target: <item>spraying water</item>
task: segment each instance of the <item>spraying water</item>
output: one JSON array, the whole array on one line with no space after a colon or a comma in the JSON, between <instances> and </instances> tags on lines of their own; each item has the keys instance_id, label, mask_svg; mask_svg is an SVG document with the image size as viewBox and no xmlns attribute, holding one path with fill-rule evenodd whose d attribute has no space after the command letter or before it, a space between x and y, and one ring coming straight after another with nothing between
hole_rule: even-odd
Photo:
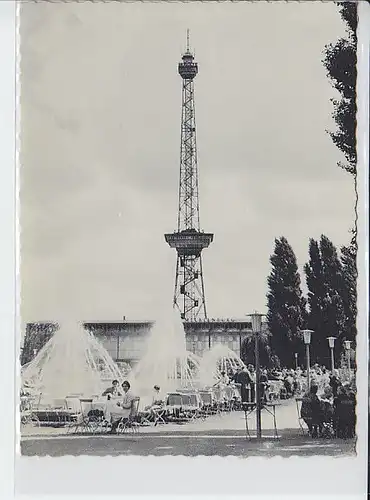
<instances>
[{"instance_id":1,"label":"spraying water","mask_svg":"<svg viewBox=\"0 0 370 500\"><path fill-rule=\"evenodd\" d=\"M154 384L159 385L163 392L174 391L183 388L194 387L195 375L199 367L199 359L186 350L186 343L184 327L179 313L175 310L170 310L172 311L156 321L147 340L145 353L130 375L130 379L135 389L133 390L143 398L148 397L152 391Z\"/></svg>"},{"instance_id":2,"label":"spraying water","mask_svg":"<svg viewBox=\"0 0 370 500\"><path fill-rule=\"evenodd\" d=\"M33 393L41 394L41 400L46 403L54 399L63 398L69 395L91 396L100 395L108 384L114 379L122 381L122 375L119 369L106 350L94 336L93 334L85 330L82 325L76 323L62 324L60 329L54 334L31 362L27 366L22 374L22 385L31 389Z\"/></svg>"},{"instance_id":3,"label":"spraying water","mask_svg":"<svg viewBox=\"0 0 370 500\"><path fill-rule=\"evenodd\" d=\"M201 385L206 386L211 386L220 378L222 370L226 373L230 372L234 373L245 366L243 362L237 354L226 346L222 344L216 344L207 352L203 356L199 368L199 380Z\"/></svg>"}]
</instances>

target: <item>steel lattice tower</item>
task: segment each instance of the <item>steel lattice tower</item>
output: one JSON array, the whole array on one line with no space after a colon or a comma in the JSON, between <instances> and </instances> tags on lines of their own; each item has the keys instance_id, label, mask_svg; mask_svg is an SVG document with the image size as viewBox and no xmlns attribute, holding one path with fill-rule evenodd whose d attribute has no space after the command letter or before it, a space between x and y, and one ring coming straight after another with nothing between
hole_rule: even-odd
<instances>
[{"instance_id":1,"label":"steel lattice tower","mask_svg":"<svg viewBox=\"0 0 370 500\"><path fill-rule=\"evenodd\" d=\"M198 72L198 66L193 55L190 50L188 30L187 35L187 50L182 56L182 60L178 66L178 71L182 79L182 109L179 195L178 218L177 231L171 234L166 234L165 239L168 244L177 251L177 261L173 304L180 310L182 319L190 321L199 318L207 318L202 262L202 250L208 247L213 240L213 234L200 231L198 171L194 93L194 79Z\"/></svg>"}]
</instances>

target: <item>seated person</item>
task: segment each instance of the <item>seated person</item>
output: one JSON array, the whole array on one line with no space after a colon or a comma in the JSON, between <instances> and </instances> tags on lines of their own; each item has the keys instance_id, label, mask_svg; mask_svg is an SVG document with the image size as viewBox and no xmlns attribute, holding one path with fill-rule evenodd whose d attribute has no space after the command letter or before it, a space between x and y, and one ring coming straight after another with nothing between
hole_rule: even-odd
<instances>
[{"instance_id":1,"label":"seated person","mask_svg":"<svg viewBox=\"0 0 370 500\"><path fill-rule=\"evenodd\" d=\"M311 385L309 392L304 395L302 401L301 413L301 417L307 425L309 432L312 437L318 437L318 432L322 425L322 410L320 401L317 395L318 387L317 385Z\"/></svg>"},{"instance_id":2,"label":"seated person","mask_svg":"<svg viewBox=\"0 0 370 500\"><path fill-rule=\"evenodd\" d=\"M117 401L113 401L108 410L107 421L110 417L112 423L112 427L110 433L114 434L117 430L118 424L122 421L127 421L132 413L133 403L136 399L130 390L130 384L127 380L122 383L122 388L124 393L123 397Z\"/></svg>"},{"instance_id":3,"label":"seated person","mask_svg":"<svg viewBox=\"0 0 370 500\"><path fill-rule=\"evenodd\" d=\"M343 385L345 386L339 386L337 396L334 400L334 424L337 438L352 438L355 436L356 414L356 400L355 393L350 388L348 384Z\"/></svg>"},{"instance_id":4,"label":"seated person","mask_svg":"<svg viewBox=\"0 0 370 500\"><path fill-rule=\"evenodd\" d=\"M117 397L122 396L122 394L119 389L119 384L118 380L113 380L112 382L112 386L108 388L103 392L102 396L107 396L107 398L109 401L111 397Z\"/></svg>"},{"instance_id":5,"label":"seated person","mask_svg":"<svg viewBox=\"0 0 370 500\"><path fill-rule=\"evenodd\" d=\"M162 406L164 402L163 399L160 388L160 386L156 385L154 385L154 390L152 400L152 406Z\"/></svg>"},{"instance_id":6,"label":"seated person","mask_svg":"<svg viewBox=\"0 0 370 500\"><path fill-rule=\"evenodd\" d=\"M155 419L155 412L163 408L164 408L164 398L163 398L161 393L160 386L156 385L153 388L153 393L151 398L150 403L149 405L145 406L144 410L142 413L146 418L149 421L154 421Z\"/></svg>"},{"instance_id":7,"label":"seated person","mask_svg":"<svg viewBox=\"0 0 370 500\"><path fill-rule=\"evenodd\" d=\"M334 409L331 400L332 402L332 392L331 388L327 386L327 387L324 388L324 392L320 400L321 405L322 417L322 422L325 423L331 423L333 420L334 413Z\"/></svg>"}]
</instances>

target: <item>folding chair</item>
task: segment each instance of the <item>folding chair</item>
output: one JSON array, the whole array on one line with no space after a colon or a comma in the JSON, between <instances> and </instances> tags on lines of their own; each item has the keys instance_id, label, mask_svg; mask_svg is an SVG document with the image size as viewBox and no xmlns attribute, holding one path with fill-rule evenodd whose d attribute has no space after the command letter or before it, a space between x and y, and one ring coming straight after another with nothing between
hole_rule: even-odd
<instances>
[{"instance_id":1,"label":"folding chair","mask_svg":"<svg viewBox=\"0 0 370 500\"><path fill-rule=\"evenodd\" d=\"M117 433L132 432L132 433L139 432L140 424L137 420L138 414L139 412L140 398L135 398L132 403L130 414L128 418L122 417L117 427Z\"/></svg>"},{"instance_id":2,"label":"folding chair","mask_svg":"<svg viewBox=\"0 0 370 500\"><path fill-rule=\"evenodd\" d=\"M166 410L165 408L157 407L159 408L154 408L152 409L154 420L154 426L156 426L159 424L166 424L165 418Z\"/></svg>"},{"instance_id":3,"label":"folding chair","mask_svg":"<svg viewBox=\"0 0 370 500\"><path fill-rule=\"evenodd\" d=\"M69 433L73 428L76 434L78 431L91 433L94 434L96 427L96 419L90 418L88 415L88 406L86 409L86 404L91 404L93 399L87 399L79 398L80 406L80 411L76 412L73 416L72 421L67 429Z\"/></svg>"},{"instance_id":4,"label":"folding chair","mask_svg":"<svg viewBox=\"0 0 370 500\"><path fill-rule=\"evenodd\" d=\"M40 427L41 424L36 412L39 406L41 397L40 393L37 404L35 404L35 398L29 398L22 411L21 412L21 417L20 419L21 425L25 426L26 425L30 425Z\"/></svg>"},{"instance_id":5,"label":"folding chair","mask_svg":"<svg viewBox=\"0 0 370 500\"><path fill-rule=\"evenodd\" d=\"M146 411L142 411L139 413L140 423L143 426L150 426L153 422L153 412L148 410L144 410Z\"/></svg>"}]
</instances>

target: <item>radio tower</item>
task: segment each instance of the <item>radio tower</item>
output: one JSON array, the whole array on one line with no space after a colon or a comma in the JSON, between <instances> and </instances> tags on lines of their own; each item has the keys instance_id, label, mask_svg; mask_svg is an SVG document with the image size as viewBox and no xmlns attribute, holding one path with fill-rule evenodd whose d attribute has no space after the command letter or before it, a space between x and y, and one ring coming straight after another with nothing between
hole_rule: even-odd
<instances>
[{"instance_id":1,"label":"radio tower","mask_svg":"<svg viewBox=\"0 0 370 500\"><path fill-rule=\"evenodd\" d=\"M177 230L171 234L165 234L165 239L168 244L177 251L177 261L173 304L179 309L182 319L188 321L193 321L198 318L207 318L202 262L202 250L208 247L213 240L213 234L200 231L198 172L196 138L194 91L194 79L198 72L198 66L190 50L189 37L189 30L187 30L187 48L178 67L178 71L182 79L182 107L181 130L180 169L178 217Z\"/></svg>"}]
</instances>

